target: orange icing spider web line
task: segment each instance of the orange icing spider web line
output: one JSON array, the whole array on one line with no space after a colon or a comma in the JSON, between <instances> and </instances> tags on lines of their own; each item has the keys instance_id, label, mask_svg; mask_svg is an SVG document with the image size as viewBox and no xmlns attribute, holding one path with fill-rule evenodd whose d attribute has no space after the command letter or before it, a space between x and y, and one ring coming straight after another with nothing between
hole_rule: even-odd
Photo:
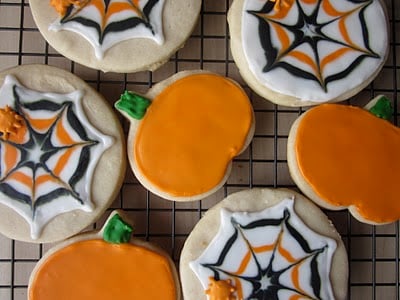
<instances>
[{"instance_id":1,"label":"orange icing spider web line","mask_svg":"<svg viewBox=\"0 0 400 300\"><path fill-rule=\"evenodd\" d=\"M22 184L28 187L29 189L29 190L33 191L34 184L33 182L33 178L18 170L17 171L11 172L7 177L7 179L9 179L17 181Z\"/></svg>"},{"instance_id":2,"label":"orange icing spider web line","mask_svg":"<svg viewBox=\"0 0 400 300\"><path fill-rule=\"evenodd\" d=\"M369 55L373 54L371 52L365 49L363 49L356 45L351 39L349 35L348 30L345 23L347 16L342 18L341 18L338 23L339 23L339 29L341 34L343 38L350 48L350 49L364 53Z\"/></svg>"},{"instance_id":3,"label":"orange icing spider web line","mask_svg":"<svg viewBox=\"0 0 400 300\"><path fill-rule=\"evenodd\" d=\"M270 0L270 1L275 3L274 7L274 11L276 11L278 13L283 10L289 10L292 5L293 5L294 1L295 0Z\"/></svg>"},{"instance_id":4,"label":"orange icing spider web line","mask_svg":"<svg viewBox=\"0 0 400 300\"><path fill-rule=\"evenodd\" d=\"M281 44L281 49L279 50L278 59L277 57L278 60L284 55L291 45L289 36L285 30L282 27L275 23L271 23L272 27L274 28L278 38Z\"/></svg>"},{"instance_id":5,"label":"orange icing spider web line","mask_svg":"<svg viewBox=\"0 0 400 300\"><path fill-rule=\"evenodd\" d=\"M301 51L297 50L293 50L286 54L285 56L293 57L294 58L301 62L306 64L311 67L316 77L321 85L324 85L324 80L322 74L322 69L321 64L319 67L315 62L312 57L311 57L307 54Z\"/></svg>"},{"instance_id":6,"label":"orange icing spider web line","mask_svg":"<svg viewBox=\"0 0 400 300\"><path fill-rule=\"evenodd\" d=\"M107 10L105 5L104 0L88 0L87 3L79 7L77 11L73 14L75 15L82 10L85 6L90 5L94 6L99 13L101 17L101 29L104 30L111 16L115 14L119 13L125 10L129 10L135 12L140 18L144 19L144 15L140 9L139 2L138 0L133 0L128 2L114 2L108 5Z\"/></svg>"},{"instance_id":7,"label":"orange icing spider web line","mask_svg":"<svg viewBox=\"0 0 400 300\"><path fill-rule=\"evenodd\" d=\"M370 4L370 2L364 3L362 3L358 6L348 11L340 11L334 8L335 7L331 4L330 0L322 0L322 7L326 13L330 16L335 17L345 17L351 14L355 11L364 7ZM302 0L304 1L306 0Z\"/></svg>"},{"instance_id":8,"label":"orange icing spider web line","mask_svg":"<svg viewBox=\"0 0 400 300\"><path fill-rule=\"evenodd\" d=\"M46 119L42 119L38 118L37 119L29 117L31 116L26 115L25 117L33 129L37 131L45 131L55 122L58 117L58 115L51 118Z\"/></svg>"},{"instance_id":9,"label":"orange icing spider web line","mask_svg":"<svg viewBox=\"0 0 400 300\"><path fill-rule=\"evenodd\" d=\"M104 17L104 22L103 29L105 26L105 24L107 24L110 17L115 14L119 13L126 10L131 11L132 11L138 15L141 19L145 19L145 17L139 6L139 5L138 1L134 1L134 3L130 2L130 3L115 3L110 4Z\"/></svg>"},{"instance_id":10,"label":"orange icing spider web line","mask_svg":"<svg viewBox=\"0 0 400 300\"><path fill-rule=\"evenodd\" d=\"M3 170L2 171L3 174L7 174L2 178L0 178L0 180L4 180L3 179L10 171L12 169L17 165L19 159L20 153L18 149L10 144L3 142L1 146L3 149L4 154L4 158L2 164L0 165L4 166Z\"/></svg>"}]
</instances>

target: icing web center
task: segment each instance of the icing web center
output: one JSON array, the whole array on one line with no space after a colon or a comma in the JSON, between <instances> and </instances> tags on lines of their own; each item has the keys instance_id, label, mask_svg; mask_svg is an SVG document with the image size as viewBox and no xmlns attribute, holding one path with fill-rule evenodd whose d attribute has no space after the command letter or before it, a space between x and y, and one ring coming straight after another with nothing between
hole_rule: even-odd
<instances>
[{"instance_id":1,"label":"icing web center","mask_svg":"<svg viewBox=\"0 0 400 300\"><path fill-rule=\"evenodd\" d=\"M42 143L39 143L36 138L33 138L34 143L33 144L31 148L27 148L25 149L27 154L26 161L32 162L35 167L41 163L41 160L43 156L48 152L44 150L43 151L42 145L43 147Z\"/></svg>"},{"instance_id":2,"label":"icing web center","mask_svg":"<svg viewBox=\"0 0 400 300\"><path fill-rule=\"evenodd\" d=\"M272 285L271 281L271 277L266 274L265 274L261 277L260 282L260 289L262 290L266 290Z\"/></svg>"},{"instance_id":3,"label":"icing web center","mask_svg":"<svg viewBox=\"0 0 400 300\"><path fill-rule=\"evenodd\" d=\"M302 28L300 28L300 31L302 31L305 38L306 37L312 38L317 37L321 37L321 35L317 32L318 26L319 25L309 24L305 22Z\"/></svg>"}]
</instances>

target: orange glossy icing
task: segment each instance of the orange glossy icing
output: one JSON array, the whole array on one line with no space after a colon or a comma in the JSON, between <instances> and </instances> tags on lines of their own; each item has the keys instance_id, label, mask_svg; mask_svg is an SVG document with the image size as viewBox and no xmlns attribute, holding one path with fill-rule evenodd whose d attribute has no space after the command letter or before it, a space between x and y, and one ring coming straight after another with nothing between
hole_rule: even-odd
<instances>
[{"instance_id":1,"label":"orange glossy icing","mask_svg":"<svg viewBox=\"0 0 400 300\"><path fill-rule=\"evenodd\" d=\"M203 193L215 187L223 180L229 163L243 148L252 125L253 117L251 105L244 91L231 81L221 76L206 74L198 74L189 76L179 80L165 89L154 99L140 125L134 143L134 159L138 169L148 181L161 190L175 196L191 196Z\"/></svg>"},{"instance_id":2,"label":"orange glossy icing","mask_svg":"<svg viewBox=\"0 0 400 300\"><path fill-rule=\"evenodd\" d=\"M161 299L172 300L177 298L173 276L167 258L148 249L131 244L111 244L101 240L88 240L72 244L52 254L39 268L29 290L29 300L70 300L89 299L104 300L116 299L120 300L143 299Z\"/></svg>"},{"instance_id":3,"label":"orange glossy icing","mask_svg":"<svg viewBox=\"0 0 400 300\"><path fill-rule=\"evenodd\" d=\"M307 112L299 124L295 144L296 158L301 174L317 195L328 203L335 206L344 207L355 205L363 218L376 223L391 222L400 219L399 193L398 188L399 184L398 175L400 171L400 130L387 121L378 118L367 111L360 108L342 105L326 104L314 108Z\"/></svg>"},{"instance_id":4,"label":"orange glossy icing","mask_svg":"<svg viewBox=\"0 0 400 300\"><path fill-rule=\"evenodd\" d=\"M20 158L20 154L18 150L12 146L8 144L4 144L3 146L5 159L4 160L3 172L8 172L17 165L18 162Z\"/></svg>"},{"instance_id":5,"label":"orange glossy icing","mask_svg":"<svg viewBox=\"0 0 400 300\"><path fill-rule=\"evenodd\" d=\"M331 1L322 1L322 6L324 10L329 15L333 17L339 17L343 15L344 13L334 8L330 2Z\"/></svg>"}]
</instances>

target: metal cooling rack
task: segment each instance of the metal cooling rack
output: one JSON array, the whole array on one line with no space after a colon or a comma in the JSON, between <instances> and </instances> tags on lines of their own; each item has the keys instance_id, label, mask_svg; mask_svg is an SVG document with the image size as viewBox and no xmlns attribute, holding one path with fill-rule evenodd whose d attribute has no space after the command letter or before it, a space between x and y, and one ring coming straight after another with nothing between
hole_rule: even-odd
<instances>
[{"instance_id":1,"label":"metal cooling rack","mask_svg":"<svg viewBox=\"0 0 400 300\"><path fill-rule=\"evenodd\" d=\"M161 245L178 263L181 248L186 238L204 211L230 193L251 187L283 187L296 188L289 175L286 160L286 141L291 124L302 110L277 106L261 99L245 86L233 61L229 51L229 40L226 16L231 0L204 0L200 19L196 29L184 47L165 65L155 72L145 72L130 74L103 73L89 69L65 59L49 46L41 36L33 22L29 7L29 0L0 0L0 69L22 64L39 63L57 66L75 73L99 91L112 103L116 100L125 88L143 93L153 84L181 70L196 69L207 69L232 78L241 83L251 98L255 111L257 124L254 140L246 152L234 160L232 172L227 184L215 194L201 201L190 203L175 203L163 200L148 192L139 184L130 171L126 175L125 181L120 193L110 209L121 208L127 211L136 222L136 235ZM347 249L350 263L349 292L349 299L399 299L399 223L376 227L359 223L345 211L326 212L333 222L342 236ZM26 299L27 285L30 273L35 264L51 245L39 245L24 243L8 239L0 235L0 300L13 299ZM390 52L388 61L376 80L366 89L348 102L361 106L377 94L385 94L392 100L395 111L393 122L398 125L398 95L400 84L400 63L397 59L400 55L400 0L386 0L390 19ZM106 216L103 216L96 226L103 222ZM128 126L125 122L124 127L127 132Z\"/></svg>"}]
</instances>

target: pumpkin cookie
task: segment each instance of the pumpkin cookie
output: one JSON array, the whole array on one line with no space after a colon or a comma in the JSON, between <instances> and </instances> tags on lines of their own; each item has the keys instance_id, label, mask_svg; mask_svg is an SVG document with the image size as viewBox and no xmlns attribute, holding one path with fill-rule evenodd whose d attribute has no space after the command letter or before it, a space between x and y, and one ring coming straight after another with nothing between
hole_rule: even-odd
<instances>
[{"instance_id":1,"label":"pumpkin cookie","mask_svg":"<svg viewBox=\"0 0 400 300\"><path fill-rule=\"evenodd\" d=\"M154 70L166 62L185 42L193 30L199 15L201 4L201 0L176 0L172 1L158 0L137 0L131 1L125 0L113 1L97 0L30 0L30 5L35 22L41 33L51 46L66 57L85 66L99 70L126 73L147 70Z\"/></svg>"},{"instance_id":2,"label":"pumpkin cookie","mask_svg":"<svg viewBox=\"0 0 400 300\"><path fill-rule=\"evenodd\" d=\"M153 299L176 300L181 299L178 276L173 262L170 257L155 245L131 237L132 227L120 218L120 212L114 211L99 232L84 233L74 237L50 249L34 268L29 281L28 300L52 300L57 299L61 300L100 299L108 300L115 299L123 300L134 299Z\"/></svg>"},{"instance_id":3,"label":"pumpkin cookie","mask_svg":"<svg viewBox=\"0 0 400 300\"><path fill-rule=\"evenodd\" d=\"M309 110L300 116L293 124L289 134L288 143L288 166L293 179L299 187L309 198L325 208L337 210L347 208L360 221L372 224L382 224L396 221L400 219L400 208L398 204L398 175L400 171L400 158L398 154L400 147L400 129L387 121L376 116L390 118L392 114L389 100L379 96L368 107L370 111L354 106L327 104L319 106Z\"/></svg>"},{"instance_id":4,"label":"pumpkin cookie","mask_svg":"<svg viewBox=\"0 0 400 300\"><path fill-rule=\"evenodd\" d=\"M232 55L244 79L253 90L263 97L277 104L289 106L306 106L320 103L342 101L356 94L373 80L383 66L388 54L388 19L383 0L256 0L234 0L228 15Z\"/></svg>"},{"instance_id":5,"label":"pumpkin cookie","mask_svg":"<svg viewBox=\"0 0 400 300\"><path fill-rule=\"evenodd\" d=\"M13 239L34 242L51 242L63 239L77 233L95 221L113 201L122 183L126 162L124 154L124 142L122 129L116 116L106 101L83 81L72 74L56 68L42 65L26 65L0 72L0 232Z\"/></svg>"},{"instance_id":6,"label":"pumpkin cookie","mask_svg":"<svg viewBox=\"0 0 400 300\"><path fill-rule=\"evenodd\" d=\"M230 173L232 159L243 151L250 142L254 132L254 119L252 107L246 94L237 83L222 76L202 71L181 72L154 86L144 97L127 91L116 104L121 113L129 119L131 124L128 140L128 155L132 169L140 182L147 188L156 194L168 200L187 201L201 199L214 192L224 184Z\"/></svg>"},{"instance_id":7,"label":"pumpkin cookie","mask_svg":"<svg viewBox=\"0 0 400 300\"><path fill-rule=\"evenodd\" d=\"M341 238L328 218L310 201L299 194L287 189L251 189L232 194L205 213L188 237L182 251L180 262L180 272L184 298L188 300L226 299L346 299L348 268L346 251Z\"/></svg>"}]
</instances>

